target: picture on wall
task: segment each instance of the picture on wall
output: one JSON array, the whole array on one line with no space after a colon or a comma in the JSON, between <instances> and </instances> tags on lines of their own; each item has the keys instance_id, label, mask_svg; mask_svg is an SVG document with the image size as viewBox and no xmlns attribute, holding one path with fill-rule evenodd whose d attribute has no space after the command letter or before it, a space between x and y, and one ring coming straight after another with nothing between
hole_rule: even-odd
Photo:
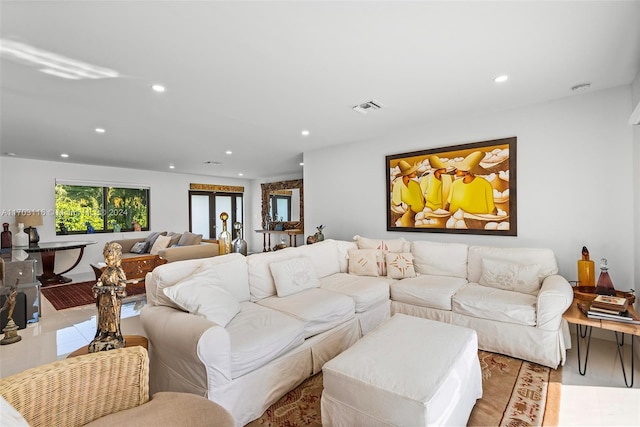
<instances>
[{"instance_id":1,"label":"picture on wall","mask_svg":"<svg viewBox=\"0 0 640 427\"><path fill-rule=\"evenodd\" d=\"M517 236L516 195L516 137L506 138L398 154L386 156L387 188L387 230Z\"/></svg>"}]
</instances>

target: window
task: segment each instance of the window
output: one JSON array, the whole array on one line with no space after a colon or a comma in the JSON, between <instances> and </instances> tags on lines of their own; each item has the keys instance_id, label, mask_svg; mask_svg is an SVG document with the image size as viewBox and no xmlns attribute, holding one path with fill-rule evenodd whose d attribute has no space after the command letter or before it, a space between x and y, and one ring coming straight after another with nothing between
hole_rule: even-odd
<instances>
[{"instance_id":1,"label":"window","mask_svg":"<svg viewBox=\"0 0 640 427\"><path fill-rule=\"evenodd\" d=\"M56 234L82 234L90 232L109 232L132 231L136 230L139 224L139 230L149 230L149 188L142 188L111 186L101 186L77 184L69 184L57 182L55 188L56 218ZM90 227L94 231L89 231Z\"/></svg>"},{"instance_id":2,"label":"window","mask_svg":"<svg viewBox=\"0 0 640 427\"><path fill-rule=\"evenodd\" d=\"M275 221L284 221L286 222L291 221L291 195L270 195L270 217Z\"/></svg>"}]
</instances>

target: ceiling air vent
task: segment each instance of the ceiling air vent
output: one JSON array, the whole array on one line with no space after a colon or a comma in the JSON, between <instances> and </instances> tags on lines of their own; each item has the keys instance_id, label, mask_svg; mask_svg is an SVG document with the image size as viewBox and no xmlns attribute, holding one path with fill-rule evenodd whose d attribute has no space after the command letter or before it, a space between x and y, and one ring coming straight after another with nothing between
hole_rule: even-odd
<instances>
[{"instance_id":1,"label":"ceiling air vent","mask_svg":"<svg viewBox=\"0 0 640 427\"><path fill-rule=\"evenodd\" d=\"M365 114L369 111L377 110L382 108L383 104L379 102L374 100L370 100L370 101L353 106L352 109L357 112L361 114Z\"/></svg>"}]
</instances>

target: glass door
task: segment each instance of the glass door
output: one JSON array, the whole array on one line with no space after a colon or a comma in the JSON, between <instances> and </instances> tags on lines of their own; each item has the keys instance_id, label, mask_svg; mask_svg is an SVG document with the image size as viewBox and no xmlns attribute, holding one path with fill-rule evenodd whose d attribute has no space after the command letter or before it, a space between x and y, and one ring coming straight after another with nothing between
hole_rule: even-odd
<instances>
[{"instance_id":1,"label":"glass door","mask_svg":"<svg viewBox=\"0 0 640 427\"><path fill-rule=\"evenodd\" d=\"M234 222L243 222L243 195L240 193L223 193L211 192L189 191L190 231L197 234L202 234L204 239L217 239L218 234L222 231L222 222L219 215L223 212L227 212L229 216L227 223L227 227L233 238L235 239L237 233L233 226Z\"/></svg>"}]
</instances>

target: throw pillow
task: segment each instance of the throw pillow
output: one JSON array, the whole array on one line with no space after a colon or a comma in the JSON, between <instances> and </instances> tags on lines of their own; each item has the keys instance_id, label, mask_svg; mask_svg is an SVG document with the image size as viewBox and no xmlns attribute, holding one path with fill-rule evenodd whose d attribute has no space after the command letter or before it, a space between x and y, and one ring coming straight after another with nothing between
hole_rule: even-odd
<instances>
[{"instance_id":1,"label":"throw pillow","mask_svg":"<svg viewBox=\"0 0 640 427\"><path fill-rule=\"evenodd\" d=\"M172 247L177 245L182 235L181 233L169 232L167 235L171 237L170 243L169 243L168 247Z\"/></svg>"},{"instance_id":2,"label":"throw pillow","mask_svg":"<svg viewBox=\"0 0 640 427\"><path fill-rule=\"evenodd\" d=\"M394 279L410 278L417 277L413 263L413 255L410 253L396 253L388 252L386 256L387 276Z\"/></svg>"},{"instance_id":3,"label":"throw pillow","mask_svg":"<svg viewBox=\"0 0 640 427\"><path fill-rule=\"evenodd\" d=\"M357 244L359 249L375 249L397 253L408 252L410 251L410 243L403 239L394 239L390 240L376 239L365 238L358 235L353 238Z\"/></svg>"},{"instance_id":4,"label":"throw pillow","mask_svg":"<svg viewBox=\"0 0 640 427\"><path fill-rule=\"evenodd\" d=\"M238 302L230 293L223 289L212 284L212 281L204 277L193 277L180 282L173 286L164 288L163 290L164 294L185 311L197 316L203 317L223 327L227 325L240 310L240 306Z\"/></svg>"},{"instance_id":5,"label":"throw pillow","mask_svg":"<svg viewBox=\"0 0 640 427\"><path fill-rule=\"evenodd\" d=\"M480 285L506 290L536 295L539 292L540 286L539 278L540 266L537 264L524 265L489 259L482 259L482 274L479 280Z\"/></svg>"},{"instance_id":6,"label":"throw pillow","mask_svg":"<svg viewBox=\"0 0 640 427\"><path fill-rule=\"evenodd\" d=\"M166 232L153 232L144 240L149 243L147 251L150 248L152 248L158 236L162 235L166 235Z\"/></svg>"},{"instance_id":7,"label":"throw pillow","mask_svg":"<svg viewBox=\"0 0 640 427\"><path fill-rule=\"evenodd\" d=\"M358 249L348 251L348 273L363 276L372 276L376 277L380 275L378 269L379 250L371 249Z\"/></svg>"},{"instance_id":8,"label":"throw pillow","mask_svg":"<svg viewBox=\"0 0 640 427\"><path fill-rule=\"evenodd\" d=\"M145 241L146 242L138 242L134 244L130 250L130 253L142 254L147 252L149 245L149 243Z\"/></svg>"},{"instance_id":9,"label":"throw pillow","mask_svg":"<svg viewBox=\"0 0 640 427\"><path fill-rule=\"evenodd\" d=\"M177 244L179 246L185 246L196 245L200 243L202 239L202 234L196 234L189 232L184 232L181 236Z\"/></svg>"},{"instance_id":10,"label":"throw pillow","mask_svg":"<svg viewBox=\"0 0 640 427\"><path fill-rule=\"evenodd\" d=\"M150 251L150 254L155 255L162 249L163 249L169 246L168 245L171 239L169 236L162 236L162 235L157 237L155 242L153 246Z\"/></svg>"},{"instance_id":11,"label":"throw pillow","mask_svg":"<svg viewBox=\"0 0 640 427\"><path fill-rule=\"evenodd\" d=\"M301 257L289 259L285 261L273 262L269 265L274 281L278 297L284 297L310 288L319 287L319 281L311 257Z\"/></svg>"}]
</instances>

